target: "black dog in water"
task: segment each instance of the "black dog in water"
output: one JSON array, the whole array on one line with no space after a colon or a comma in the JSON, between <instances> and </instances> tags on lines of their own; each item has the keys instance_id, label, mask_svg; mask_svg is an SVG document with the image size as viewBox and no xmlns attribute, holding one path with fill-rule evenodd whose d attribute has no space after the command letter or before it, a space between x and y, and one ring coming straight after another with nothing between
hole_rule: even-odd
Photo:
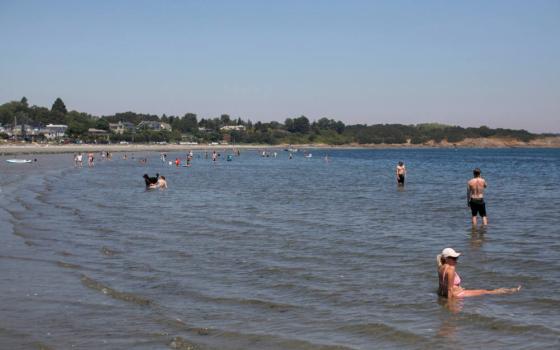
<instances>
[{"instance_id":1,"label":"black dog in water","mask_svg":"<svg viewBox=\"0 0 560 350\"><path fill-rule=\"evenodd\" d=\"M159 174L158 172L155 177L150 177L146 174L143 175L143 177L145 181L146 188L148 188L151 186L149 185L154 185L158 182Z\"/></svg>"}]
</instances>

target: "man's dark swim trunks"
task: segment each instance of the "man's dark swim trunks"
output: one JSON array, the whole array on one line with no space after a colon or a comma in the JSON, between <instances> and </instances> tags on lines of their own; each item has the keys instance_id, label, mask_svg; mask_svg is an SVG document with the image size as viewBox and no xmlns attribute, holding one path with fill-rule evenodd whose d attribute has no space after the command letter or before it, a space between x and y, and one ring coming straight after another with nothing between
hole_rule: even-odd
<instances>
[{"instance_id":1,"label":"man's dark swim trunks","mask_svg":"<svg viewBox=\"0 0 560 350\"><path fill-rule=\"evenodd\" d=\"M478 214L482 217L486 217L486 211L484 199L479 199L471 198L470 203L471 212L473 217L478 215L476 214Z\"/></svg>"},{"instance_id":2,"label":"man's dark swim trunks","mask_svg":"<svg viewBox=\"0 0 560 350\"><path fill-rule=\"evenodd\" d=\"M398 176L398 180L397 180L399 184L403 184L404 185L405 178L404 174L399 174Z\"/></svg>"}]
</instances>

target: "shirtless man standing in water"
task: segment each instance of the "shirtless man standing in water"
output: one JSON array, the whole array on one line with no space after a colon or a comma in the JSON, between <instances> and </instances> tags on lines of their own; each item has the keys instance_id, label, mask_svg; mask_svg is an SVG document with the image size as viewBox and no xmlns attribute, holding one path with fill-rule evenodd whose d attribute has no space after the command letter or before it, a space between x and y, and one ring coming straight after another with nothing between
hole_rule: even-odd
<instances>
[{"instance_id":1,"label":"shirtless man standing in water","mask_svg":"<svg viewBox=\"0 0 560 350\"><path fill-rule=\"evenodd\" d=\"M404 164L401 160L396 167L396 172L397 184L401 186L404 186L405 179L406 173L406 169Z\"/></svg>"},{"instance_id":2,"label":"shirtless man standing in water","mask_svg":"<svg viewBox=\"0 0 560 350\"><path fill-rule=\"evenodd\" d=\"M484 190L487 186L486 182L481 176L481 172L479 168L474 168L473 173L474 177L468 181L467 193L468 205L471 209L472 217L472 225L475 226L477 225L477 216L479 213L483 221L483 225L487 225L488 223L484 199Z\"/></svg>"}]
</instances>

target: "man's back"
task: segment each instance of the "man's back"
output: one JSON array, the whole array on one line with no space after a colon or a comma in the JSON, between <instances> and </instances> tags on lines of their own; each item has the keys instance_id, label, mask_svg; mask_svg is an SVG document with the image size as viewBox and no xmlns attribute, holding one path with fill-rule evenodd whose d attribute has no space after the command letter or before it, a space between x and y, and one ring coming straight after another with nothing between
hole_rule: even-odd
<instances>
[{"instance_id":1,"label":"man's back","mask_svg":"<svg viewBox=\"0 0 560 350\"><path fill-rule=\"evenodd\" d=\"M469 192L470 194L470 198L473 198L478 199L483 198L484 194L484 190L487 186L486 182L483 178L479 177L475 177L468 181Z\"/></svg>"}]
</instances>

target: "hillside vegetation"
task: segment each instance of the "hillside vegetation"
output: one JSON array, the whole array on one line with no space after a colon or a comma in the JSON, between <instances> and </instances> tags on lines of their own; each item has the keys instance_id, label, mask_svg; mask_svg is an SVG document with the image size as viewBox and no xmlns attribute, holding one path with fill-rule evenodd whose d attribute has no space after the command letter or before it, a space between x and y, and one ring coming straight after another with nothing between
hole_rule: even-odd
<instances>
[{"instance_id":1,"label":"hillside vegetation","mask_svg":"<svg viewBox=\"0 0 560 350\"><path fill-rule=\"evenodd\" d=\"M155 115L127 112L104 116L97 116L77 111L67 111L63 101L59 97L50 108L29 105L25 97L18 101L13 101L0 105L0 122L5 131L0 136L4 138L10 138L9 130L13 127L14 119L19 123L39 128L49 124L67 124L66 138L71 141L81 140L86 141L111 142L125 141L132 142L177 142L181 141L204 142L222 141L252 144L306 144L311 143L332 145L355 144L420 144L439 142L457 143L469 139L496 137L528 142L542 135L534 134L524 130L500 129L492 129L485 126L470 128L433 123L426 123L414 125L390 124L366 124L346 125L341 121L327 118L311 121L305 116L288 118L282 122L263 122L232 118L226 114L213 118L199 118L195 113L187 113L182 116ZM168 124L171 130L154 130L147 128L137 128L121 134L110 133L110 123L127 122L136 126L143 121L154 121ZM92 128L107 131L108 136L93 135L87 131Z\"/></svg>"}]
</instances>

